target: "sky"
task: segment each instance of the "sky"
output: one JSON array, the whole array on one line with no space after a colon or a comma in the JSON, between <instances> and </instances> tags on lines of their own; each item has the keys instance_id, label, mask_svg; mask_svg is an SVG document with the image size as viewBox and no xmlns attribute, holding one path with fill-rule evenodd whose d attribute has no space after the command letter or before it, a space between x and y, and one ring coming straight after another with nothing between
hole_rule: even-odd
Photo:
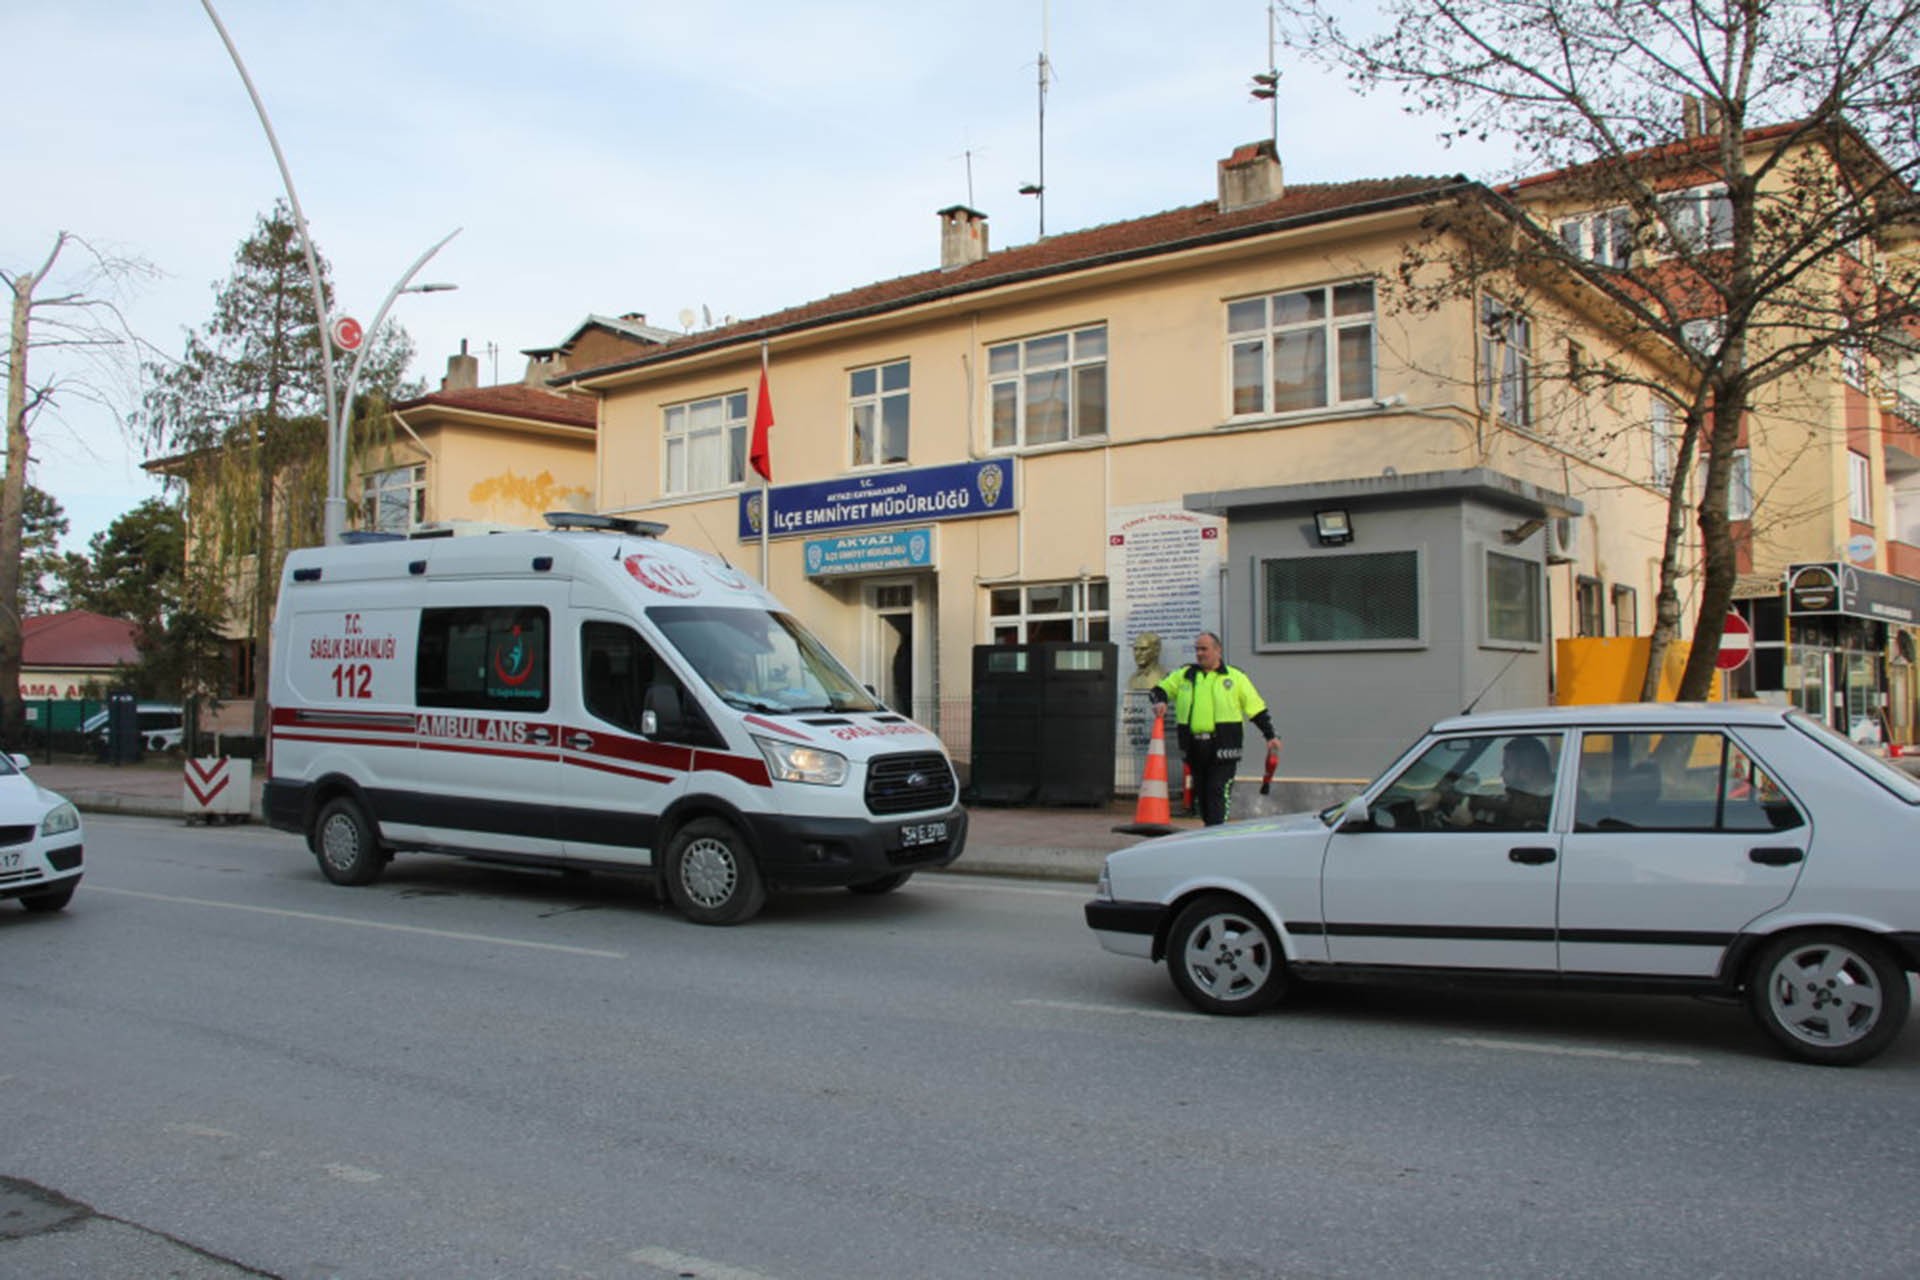
<instances>
[{"instance_id":1,"label":"sky","mask_svg":"<svg viewBox=\"0 0 1920 1280\"><path fill-rule=\"evenodd\" d=\"M456 284L459 291L401 297L392 314L418 346L412 373L433 389L462 342L479 357L482 382L519 380L527 348L559 344L590 314L644 313L650 324L681 330L681 315L746 318L938 264L937 209L963 202L986 213L995 250L1037 238L1039 203L1017 189L1040 178L1037 67L1043 39L1053 71L1045 103L1045 227L1056 234L1212 199L1217 159L1271 131L1270 107L1249 97L1250 77L1269 61L1264 0L977 0L962 7L911 0L577 0L552 8L505 0L212 0L265 103L315 240L331 265L340 308L365 323L420 253L460 229L414 279ZM36 270L61 229L159 272L122 300L122 314L155 359L180 356L188 330L204 327L237 247L284 189L263 129L216 29L198 0L4 0L0 16L10 110L0 145L0 267ZM1365 98L1280 49L1279 150L1289 183L1414 174L1494 175L1505 157L1441 146L1436 123L1406 114L1390 93ZM131 380L101 379L109 404L69 397L36 420L33 480L66 508L71 551L159 488L140 468L148 453L122 425L140 390ZM48 289L73 282L57 268Z\"/></svg>"}]
</instances>

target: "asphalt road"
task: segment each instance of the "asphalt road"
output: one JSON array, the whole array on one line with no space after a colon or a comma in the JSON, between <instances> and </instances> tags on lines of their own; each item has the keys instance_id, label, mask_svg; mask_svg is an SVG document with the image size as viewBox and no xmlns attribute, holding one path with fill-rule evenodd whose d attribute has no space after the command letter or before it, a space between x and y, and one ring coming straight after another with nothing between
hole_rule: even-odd
<instances>
[{"instance_id":1,"label":"asphalt road","mask_svg":"<svg viewBox=\"0 0 1920 1280\"><path fill-rule=\"evenodd\" d=\"M1335 988L1256 1020L1189 1015L1159 969L1100 952L1081 920L1084 887L930 875L878 900L831 892L775 897L761 919L738 929L695 928L656 906L645 887L613 879L570 881L415 856L364 891L327 885L298 840L253 828L190 828L157 819L89 818L88 875L68 913L39 918L0 904L0 1172L235 1266L284 1277L813 1277L1486 1276L1908 1276L1920 1270L1914 1203L1920 1179L1920 1030L1867 1068L1826 1071L1778 1060L1741 1010L1702 1002ZM61 1263L57 1236L8 1237L0 1220L0 1275L153 1275L135 1249Z\"/></svg>"}]
</instances>

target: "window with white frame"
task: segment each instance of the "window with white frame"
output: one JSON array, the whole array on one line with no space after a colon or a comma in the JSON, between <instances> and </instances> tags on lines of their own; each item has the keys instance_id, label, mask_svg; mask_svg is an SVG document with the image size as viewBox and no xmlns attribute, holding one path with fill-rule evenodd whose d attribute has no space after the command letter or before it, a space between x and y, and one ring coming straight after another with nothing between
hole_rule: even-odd
<instances>
[{"instance_id":1,"label":"window with white frame","mask_svg":"<svg viewBox=\"0 0 1920 1280\"><path fill-rule=\"evenodd\" d=\"M748 395L741 391L664 408L665 461L663 490L670 494L705 492L741 483L745 477L747 445Z\"/></svg>"},{"instance_id":2,"label":"window with white frame","mask_svg":"<svg viewBox=\"0 0 1920 1280\"><path fill-rule=\"evenodd\" d=\"M849 398L852 439L852 464L856 467L904 463L908 461L910 415L910 364L904 360L874 367L852 370L849 375Z\"/></svg>"},{"instance_id":3,"label":"window with white frame","mask_svg":"<svg viewBox=\"0 0 1920 1280\"><path fill-rule=\"evenodd\" d=\"M363 480L362 527L367 530L390 533L407 533L426 520L426 466L411 465L368 474Z\"/></svg>"},{"instance_id":4,"label":"window with white frame","mask_svg":"<svg viewBox=\"0 0 1920 1280\"><path fill-rule=\"evenodd\" d=\"M1662 489L1670 488L1674 475L1674 459L1676 440L1673 406L1657 393L1650 400L1649 429L1652 483Z\"/></svg>"},{"instance_id":5,"label":"window with white frame","mask_svg":"<svg viewBox=\"0 0 1920 1280\"><path fill-rule=\"evenodd\" d=\"M1375 291L1373 281L1359 281L1229 301L1227 311L1232 386L1230 411L1234 416L1285 414L1373 400L1375 393Z\"/></svg>"},{"instance_id":6,"label":"window with white frame","mask_svg":"<svg viewBox=\"0 0 1920 1280\"><path fill-rule=\"evenodd\" d=\"M1541 565L1537 562L1489 550L1486 554L1485 596L1487 641L1494 644L1538 645L1542 639L1542 584Z\"/></svg>"},{"instance_id":7,"label":"window with white frame","mask_svg":"<svg viewBox=\"0 0 1920 1280\"><path fill-rule=\"evenodd\" d=\"M1673 229L1673 235L1680 245L1691 252L1722 250L1732 247L1733 217L1731 202L1724 185L1708 184L1660 196L1659 202Z\"/></svg>"},{"instance_id":8,"label":"window with white frame","mask_svg":"<svg viewBox=\"0 0 1920 1280\"><path fill-rule=\"evenodd\" d=\"M1700 354L1710 358L1718 352L1725 340L1726 320L1724 316L1695 318L1681 323L1681 339L1691 348Z\"/></svg>"},{"instance_id":9,"label":"window with white frame","mask_svg":"<svg viewBox=\"0 0 1920 1280\"><path fill-rule=\"evenodd\" d=\"M1728 497L1728 516L1731 521L1750 521L1753 516L1753 499L1751 458L1750 449L1741 448L1735 450L1732 458Z\"/></svg>"},{"instance_id":10,"label":"window with white frame","mask_svg":"<svg viewBox=\"0 0 1920 1280\"><path fill-rule=\"evenodd\" d=\"M1868 456L1857 452L1848 451L1848 508L1850 520L1858 523L1870 524L1874 521L1871 494L1871 465Z\"/></svg>"},{"instance_id":11,"label":"window with white frame","mask_svg":"<svg viewBox=\"0 0 1920 1280\"><path fill-rule=\"evenodd\" d=\"M1060 641L1106 641L1109 635L1109 589L1104 578L990 588L989 595L989 625L993 644L1036 643Z\"/></svg>"},{"instance_id":12,"label":"window with white frame","mask_svg":"<svg viewBox=\"0 0 1920 1280\"><path fill-rule=\"evenodd\" d=\"M1500 420L1510 425L1524 428L1532 426L1531 406L1532 362L1530 319L1507 304L1489 295L1483 295L1481 301L1481 403L1483 408L1496 412Z\"/></svg>"},{"instance_id":13,"label":"window with white frame","mask_svg":"<svg viewBox=\"0 0 1920 1280\"><path fill-rule=\"evenodd\" d=\"M992 447L1003 448L1050 444L1107 433L1107 332L1104 324L988 347L988 365Z\"/></svg>"},{"instance_id":14,"label":"window with white frame","mask_svg":"<svg viewBox=\"0 0 1920 1280\"><path fill-rule=\"evenodd\" d=\"M1604 585L1600 579L1582 575L1576 578L1575 591L1576 635L1580 637L1596 638L1605 636L1604 605Z\"/></svg>"},{"instance_id":15,"label":"window with white frame","mask_svg":"<svg viewBox=\"0 0 1920 1280\"><path fill-rule=\"evenodd\" d=\"M1624 269L1630 266L1634 241L1633 219L1630 210L1625 207L1618 207L1563 220L1557 225L1560 238L1570 251L1581 258L1603 266Z\"/></svg>"},{"instance_id":16,"label":"window with white frame","mask_svg":"<svg viewBox=\"0 0 1920 1280\"><path fill-rule=\"evenodd\" d=\"M1402 647L1423 642L1419 553L1404 551L1261 559L1259 566L1259 646L1317 645Z\"/></svg>"},{"instance_id":17,"label":"window with white frame","mask_svg":"<svg viewBox=\"0 0 1920 1280\"><path fill-rule=\"evenodd\" d=\"M1629 586L1615 585L1612 589L1612 596L1614 612L1614 636L1633 636L1638 634L1637 603L1637 590Z\"/></svg>"}]
</instances>

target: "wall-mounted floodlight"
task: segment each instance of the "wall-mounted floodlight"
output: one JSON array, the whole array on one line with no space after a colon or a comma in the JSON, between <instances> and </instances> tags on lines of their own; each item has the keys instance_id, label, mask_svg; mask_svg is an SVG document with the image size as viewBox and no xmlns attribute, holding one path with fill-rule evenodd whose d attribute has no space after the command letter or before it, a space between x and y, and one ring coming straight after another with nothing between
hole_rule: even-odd
<instances>
[{"instance_id":1,"label":"wall-mounted floodlight","mask_svg":"<svg viewBox=\"0 0 1920 1280\"><path fill-rule=\"evenodd\" d=\"M1354 537L1349 514L1346 509L1326 509L1314 513L1315 530L1318 542L1323 546L1340 546L1352 542Z\"/></svg>"}]
</instances>

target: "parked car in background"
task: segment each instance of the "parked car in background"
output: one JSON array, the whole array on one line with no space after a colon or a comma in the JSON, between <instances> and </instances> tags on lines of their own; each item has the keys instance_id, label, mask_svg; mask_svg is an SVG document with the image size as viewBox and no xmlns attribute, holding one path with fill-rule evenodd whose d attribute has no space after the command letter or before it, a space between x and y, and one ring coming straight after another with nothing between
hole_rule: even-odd
<instances>
[{"instance_id":1,"label":"parked car in background","mask_svg":"<svg viewBox=\"0 0 1920 1280\"><path fill-rule=\"evenodd\" d=\"M142 746L146 751L158 753L178 749L183 741L184 709L177 704L153 702L139 702L136 708L137 729ZM107 737L110 712L104 709L87 718L81 731L94 746L104 745Z\"/></svg>"},{"instance_id":2,"label":"parked car in background","mask_svg":"<svg viewBox=\"0 0 1920 1280\"><path fill-rule=\"evenodd\" d=\"M0 755L0 900L16 899L30 912L55 912L67 906L82 875L83 834L79 811L62 796L38 786L27 774L28 758L17 755Z\"/></svg>"},{"instance_id":3,"label":"parked car in background","mask_svg":"<svg viewBox=\"0 0 1920 1280\"><path fill-rule=\"evenodd\" d=\"M1252 1014L1280 1001L1293 981L1345 976L1519 982L1572 988L1738 996L1787 1054L1809 1062L1844 1066L1871 1059L1896 1037L1909 1014L1909 971L1920 969L1920 783L1798 711L1778 707L1648 703L1608 707L1580 706L1467 715L1440 722L1356 798L1318 813L1242 822L1143 843L1109 856L1085 918L1107 950L1166 962L1174 985L1195 1008L1218 1014Z\"/></svg>"}]
</instances>

